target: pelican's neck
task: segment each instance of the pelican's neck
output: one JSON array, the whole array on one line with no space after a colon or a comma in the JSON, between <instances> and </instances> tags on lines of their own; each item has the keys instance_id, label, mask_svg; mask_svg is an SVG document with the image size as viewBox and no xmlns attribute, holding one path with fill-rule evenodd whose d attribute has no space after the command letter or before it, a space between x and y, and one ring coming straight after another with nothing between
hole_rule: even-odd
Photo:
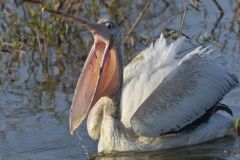
<instances>
[{"instance_id":1,"label":"pelican's neck","mask_svg":"<svg viewBox=\"0 0 240 160\"><path fill-rule=\"evenodd\" d=\"M122 47L121 42L115 42L119 44L117 48L116 49L116 54L118 59L119 71L119 83L120 81L119 89L110 96L109 97L111 100L111 104L109 105L108 106L107 112L109 112L113 118L121 118L120 110L121 98L122 94L123 80L123 72L124 66L123 51Z\"/></svg>"},{"instance_id":2,"label":"pelican's neck","mask_svg":"<svg viewBox=\"0 0 240 160\"><path fill-rule=\"evenodd\" d=\"M114 93L115 94L110 97L108 98L110 98L110 102L109 103L105 108L105 114L106 114L114 119L120 120L121 119L120 108L120 103L122 92L122 91L120 88L118 91Z\"/></svg>"}]
</instances>

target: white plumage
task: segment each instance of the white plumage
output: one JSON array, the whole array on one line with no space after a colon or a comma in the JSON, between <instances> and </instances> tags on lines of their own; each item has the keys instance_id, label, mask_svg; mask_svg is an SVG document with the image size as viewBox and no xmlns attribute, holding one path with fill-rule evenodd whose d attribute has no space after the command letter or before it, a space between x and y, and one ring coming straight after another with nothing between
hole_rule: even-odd
<instances>
[{"instance_id":1,"label":"white plumage","mask_svg":"<svg viewBox=\"0 0 240 160\"><path fill-rule=\"evenodd\" d=\"M181 59L176 59L176 54L177 50L184 40L183 38L179 39L168 46L162 34L157 41L138 55L124 68L123 83L123 88L120 107L121 115L121 122L117 121L103 111L114 103L108 98L101 98L93 109L97 106L99 110L103 110L100 133L98 130L99 141L98 152L126 151L149 151L187 145L195 144L224 136L231 133L233 126L233 119L219 113L214 114L209 120L208 123L204 123L190 132L179 134L158 136L163 133L167 133L171 131L177 131L200 117L210 108L221 100L223 96L238 84L236 77L217 67L213 62L208 60L211 55L211 51L207 51L207 49L197 48L185 56ZM88 122L97 115L90 112ZM103 107L98 107L100 102ZM130 123L132 118L134 122Z\"/></svg>"},{"instance_id":2,"label":"white plumage","mask_svg":"<svg viewBox=\"0 0 240 160\"><path fill-rule=\"evenodd\" d=\"M152 44L138 55L124 68L123 81L123 90L120 110L121 108L122 121L125 127L130 127L130 119L139 107L153 91L162 81L177 65L180 61L180 59L176 59L176 51L181 45L185 38L181 38L176 41L168 46L165 39L162 33L160 37L154 44Z\"/></svg>"}]
</instances>

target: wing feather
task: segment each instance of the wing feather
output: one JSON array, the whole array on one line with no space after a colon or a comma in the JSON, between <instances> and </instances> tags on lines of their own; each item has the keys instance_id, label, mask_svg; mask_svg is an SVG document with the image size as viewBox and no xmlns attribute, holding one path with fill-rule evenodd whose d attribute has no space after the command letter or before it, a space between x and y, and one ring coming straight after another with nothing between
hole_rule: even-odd
<instances>
[{"instance_id":1,"label":"wing feather","mask_svg":"<svg viewBox=\"0 0 240 160\"><path fill-rule=\"evenodd\" d=\"M166 41L162 33L160 37L154 44L152 44L135 57L124 69L123 84L123 89L121 103L121 113L122 121L125 127L130 127L130 119L137 109L161 82L166 75L176 67L180 60L175 58L176 56L176 51L184 40L184 38L179 39L173 43L167 46Z\"/></svg>"},{"instance_id":2,"label":"wing feather","mask_svg":"<svg viewBox=\"0 0 240 160\"><path fill-rule=\"evenodd\" d=\"M174 70L168 74L155 90L152 93L143 103L134 114L131 119L131 125L135 132L144 136L158 136L170 132L176 132L180 130L205 114L208 109L209 109L221 100L225 94L238 85L236 77L221 69L208 60L209 52L206 53L206 49L197 48L192 52L185 56Z\"/></svg>"}]
</instances>

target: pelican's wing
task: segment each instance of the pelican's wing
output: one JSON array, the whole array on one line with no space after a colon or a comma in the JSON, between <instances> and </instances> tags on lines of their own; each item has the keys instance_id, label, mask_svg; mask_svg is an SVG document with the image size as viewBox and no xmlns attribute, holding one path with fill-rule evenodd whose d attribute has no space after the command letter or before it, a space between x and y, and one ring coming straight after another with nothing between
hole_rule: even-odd
<instances>
[{"instance_id":1,"label":"pelican's wing","mask_svg":"<svg viewBox=\"0 0 240 160\"><path fill-rule=\"evenodd\" d=\"M134 131L140 135L147 136L157 136L170 133L176 133L202 116L221 100L225 94L238 85L237 77L221 69L208 60L209 53L204 53L205 49L202 50L198 48L184 57L175 69L169 74L165 78L147 99L143 103L134 114L131 119L131 125Z\"/></svg>"},{"instance_id":2,"label":"pelican's wing","mask_svg":"<svg viewBox=\"0 0 240 160\"><path fill-rule=\"evenodd\" d=\"M121 103L121 119L125 127L131 127L130 123L130 119L135 112L138 108L153 91L159 85L166 75L174 69L181 60L175 58L176 56L176 51L184 40L182 37L173 43L167 46L163 35L161 34L160 38L156 42L145 49L140 53L124 68L123 83L123 87Z\"/></svg>"}]
</instances>

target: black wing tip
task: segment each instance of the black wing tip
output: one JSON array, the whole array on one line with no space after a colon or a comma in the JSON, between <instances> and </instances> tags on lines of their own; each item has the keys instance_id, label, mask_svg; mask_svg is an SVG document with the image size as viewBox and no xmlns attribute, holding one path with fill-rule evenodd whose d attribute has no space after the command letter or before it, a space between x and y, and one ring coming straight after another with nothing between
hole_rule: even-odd
<instances>
[{"instance_id":1,"label":"black wing tip","mask_svg":"<svg viewBox=\"0 0 240 160\"><path fill-rule=\"evenodd\" d=\"M175 134L179 134L188 132L193 130L200 126L201 124L208 121L212 116L213 115L218 111L221 110L226 112L231 116L233 117L233 113L231 109L226 105L222 103L217 103L217 104L211 107L210 109L206 110L205 114L202 115L202 116L195 120L191 123L186 125L180 129L178 130L171 130L167 132L161 134L161 136L164 135Z\"/></svg>"},{"instance_id":2,"label":"black wing tip","mask_svg":"<svg viewBox=\"0 0 240 160\"><path fill-rule=\"evenodd\" d=\"M216 113L219 109L220 110L227 112L229 115L233 117L233 113L231 109L229 108L230 107L222 103L219 103L218 102L217 107L215 111Z\"/></svg>"}]
</instances>

